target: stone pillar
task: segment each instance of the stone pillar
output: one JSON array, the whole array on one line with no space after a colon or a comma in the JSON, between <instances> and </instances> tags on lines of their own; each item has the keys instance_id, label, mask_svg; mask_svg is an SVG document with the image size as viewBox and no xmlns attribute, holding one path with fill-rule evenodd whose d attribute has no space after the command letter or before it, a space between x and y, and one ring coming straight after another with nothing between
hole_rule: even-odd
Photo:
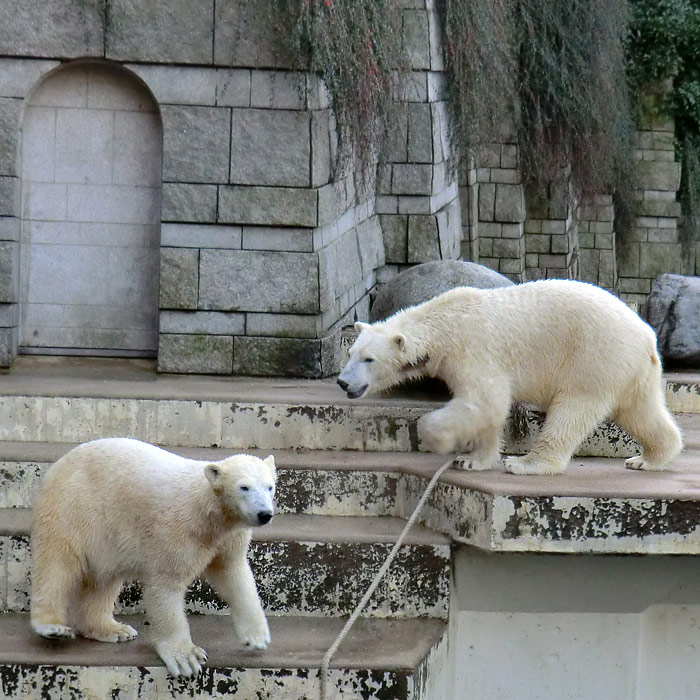
<instances>
[{"instance_id":1,"label":"stone pillar","mask_svg":"<svg viewBox=\"0 0 700 700\"><path fill-rule=\"evenodd\" d=\"M570 180L570 168L567 167L560 180L548 184L546 193L540 197L534 193L528 193L527 203L528 217L525 223L526 266L525 275L527 280L555 278L579 279L579 253L577 220L574 216L576 204Z\"/></svg>"},{"instance_id":2,"label":"stone pillar","mask_svg":"<svg viewBox=\"0 0 700 700\"><path fill-rule=\"evenodd\" d=\"M602 194L593 196L582 201L576 210L576 218L578 226L578 240L580 248L580 279L602 287L616 294L618 285L615 249L614 210L612 195Z\"/></svg>"},{"instance_id":3,"label":"stone pillar","mask_svg":"<svg viewBox=\"0 0 700 700\"><path fill-rule=\"evenodd\" d=\"M635 135L636 191L635 215L632 229L618 245L618 266L620 278L619 286L621 298L642 308L645 304L653 282L661 273L681 273L681 246L678 227L680 204L675 200L679 189L681 165L675 160L674 139L674 123L672 119L655 116L648 116L643 119L639 129Z\"/></svg>"},{"instance_id":4,"label":"stone pillar","mask_svg":"<svg viewBox=\"0 0 700 700\"><path fill-rule=\"evenodd\" d=\"M386 163L378 170L377 208L383 232L387 267L382 271L383 279L389 278L408 265L442 259L457 259L460 254L461 227L457 180L448 163L451 154L448 136L448 119L439 17L430 0L403 3L403 33L411 69L399 97L399 122L391 125L391 142Z\"/></svg>"}]
</instances>

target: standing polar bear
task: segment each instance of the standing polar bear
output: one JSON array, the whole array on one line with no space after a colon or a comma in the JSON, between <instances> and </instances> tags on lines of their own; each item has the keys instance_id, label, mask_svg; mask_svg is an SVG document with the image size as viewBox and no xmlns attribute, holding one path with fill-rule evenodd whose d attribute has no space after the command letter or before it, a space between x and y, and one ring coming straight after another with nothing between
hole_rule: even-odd
<instances>
[{"instance_id":1,"label":"standing polar bear","mask_svg":"<svg viewBox=\"0 0 700 700\"><path fill-rule=\"evenodd\" d=\"M375 324L355 323L359 335L337 382L350 398L381 391L406 380L429 376L444 379L454 398L441 408L419 418L418 434L427 449L442 453L472 448L466 468L489 469L499 464L503 429L513 400L530 403L547 412L545 422L528 455L506 458L505 471L521 474L553 474L563 472L576 448L603 419L610 418L637 438L643 448L642 454L626 460L628 469L660 470L682 450L681 435L665 405L661 368L654 331L620 300L603 290L587 283L561 280L547 280L494 289L456 288Z\"/></svg>"},{"instance_id":2,"label":"standing polar bear","mask_svg":"<svg viewBox=\"0 0 700 700\"><path fill-rule=\"evenodd\" d=\"M186 459L135 439L114 438L97 440L75 447L49 469L34 509L32 528L33 574L30 624L38 635L52 639L79 635L107 643L133 640L138 634L131 626L117 622L113 617L114 605L124 579L140 578L156 650L172 676L198 674L207 658L206 651L193 644L184 610L185 588L202 572L230 607L234 629L243 643L257 649L266 649L271 637L247 557L252 526L267 524L272 519L276 472L272 455L264 460L248 455L236 455L214 463Z\"/></svg>"}]
</instances>

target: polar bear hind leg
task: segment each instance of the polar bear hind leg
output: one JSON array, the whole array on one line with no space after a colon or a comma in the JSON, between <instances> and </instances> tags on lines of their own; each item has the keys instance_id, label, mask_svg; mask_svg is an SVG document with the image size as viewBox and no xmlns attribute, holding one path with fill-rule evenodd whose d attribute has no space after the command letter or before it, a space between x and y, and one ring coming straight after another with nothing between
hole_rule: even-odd
<instances>
[{"instance_id":1,"label":"polar bear hind leg","mask_svg":"<svg viewBox=\"0 0 700 700\"><path fill-rule=\"evenodd\" d=\"M683 445L681 433L666 407L660 376L651 378L648 386L633 392L630 397L614 414L613 419L617 424L637 439L642 446L642 454L630 458L625 461L625 466L630 469L643 470L662 470L682 449Z\"/></svg>"},{"instance_id":2,"label":"polar bear hind leg","mask_svg":"<svg viewBox=\"0 0 700 700\"><path fill-rule=\"evenodd\" d=\"M515 474L527 474L548 475L561 473L566 469L575 450L606 416L606 407L593 401L580 397L558 396L549 406L544 424L529 453L521 457L508 457L505 461L505 471Z\"/></svg>"},{"instance_id":3,"label":"polar bear hind leg","mask_svg":"<svg viewBox=\"0 0 700 700\"><path fill-rule=\"evenodd\" d=\"M137 637L137 631L131 626L117 622L113 616L114 606L122 584L120 579L104 582L89 577L80 589L76 601L78 605L76 627L77 632L83 637L99 641L113 643L132 640Z\"/></svg>"}]
</instances>

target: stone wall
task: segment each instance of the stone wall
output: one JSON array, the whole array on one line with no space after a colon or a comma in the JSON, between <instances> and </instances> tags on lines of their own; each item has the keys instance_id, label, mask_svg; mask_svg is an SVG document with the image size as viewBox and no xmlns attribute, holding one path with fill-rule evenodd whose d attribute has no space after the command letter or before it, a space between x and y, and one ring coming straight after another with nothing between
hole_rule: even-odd
<instances>
[{"instance_id":1,"label":"stone wall","mask_svg":"<svg viewBox=\"0 0 700 700\"><path fill-rule=\"evenodd\" d=\"M401 118L393 136L390 159L377 175L377 193L358 198L351 178L333 174L336 138L331 104L323 86L288 55L270 27L266 0L205 0L195 3L184 0L6 0L0 38L0 109L0 365L9 365L18 350L21 206L18 160L23 102L48 73L75 59L101 61L146 86L156 102L162 123L162 194L159 268L152 273L159 278L158 366L161 371L306 376L325 376L338 371L341 326L368 315L369 294L380 277L388 278L407 265L428 260L458 257L461 228L456 182L450 174L445 95L439 24L432 0L406 0L401 3L403 30L412 70L400 96Z\"/></svg>"}]
</instances>

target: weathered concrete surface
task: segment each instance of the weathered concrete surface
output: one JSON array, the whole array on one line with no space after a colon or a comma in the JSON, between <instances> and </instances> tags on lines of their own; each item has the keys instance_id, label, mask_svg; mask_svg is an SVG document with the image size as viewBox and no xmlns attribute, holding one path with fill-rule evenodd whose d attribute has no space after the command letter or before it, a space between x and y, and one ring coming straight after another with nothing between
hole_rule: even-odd
<instances>
[{"instance_id":1,"label":"weathered concrete surface","mask_svg":"<svg viewBox=\"0 0 700 700\"><path fill-rule=\"evenodd\" d=\"M675 413L700 413L700 372L695 372L687 371L685 372L672 372L666 373L666 399L669 409Z\"/></svg>"},{"instance_id":2,"label":"weathered concrete surface","mask_svg":"<svg viewBox=\"0 0 700 700\"><path fill-rule=\"evenodd\" d=\"M43 640L33 635L24 615L0 614L0 696L25 700L42 700L49 695L56 700L68 700L77 697L126 697L153 700L194 695L201 698L232 696L247 698L258 696L285 699L319 696L318 671L323 655L342 627L344 620L321 618L270 618L272 643L265 652L243 650L237 642L228 620L219 616L196 616L189 618L193 639L205 647L209 660L202 674L193 680L171 679L148 641L148 630L140 616L127 619L141 634L135 641L116 646L81 639L58 643ZM333 697L392 698L399 700L437 700L439 696L428 697L422 693L421 681L427 677L426 661L432 659L445 631L444 623L433 620L359 620L331 663L330 688Z\"/></svg>"},{"instance_id":3,"label":"weathered concrete surface","mask_svg":"<svg viewBox=\"0 0 700 700\"><path fill-rule=\"evenodd\" d=\"M265 609L272 615L349 615L385 559L404 525L404 521L398 518L313 516L303 515L277 515L269 526L255 530L249 557ZM363 613L367 617L426 617L446 619L448 606L450 547L448 538L418 525L409 534L398 558ZM26 508L0 511L0 572L0 591L0 611L28 612L30 581L29 512ZM197 580L189 589L186 597L187 611L197 613L225 613L225 606L206 583ZM143 611L141 589L137 584L128 584L123 591L117 609L118 615Z\"/></svg>"}]
</instances>

